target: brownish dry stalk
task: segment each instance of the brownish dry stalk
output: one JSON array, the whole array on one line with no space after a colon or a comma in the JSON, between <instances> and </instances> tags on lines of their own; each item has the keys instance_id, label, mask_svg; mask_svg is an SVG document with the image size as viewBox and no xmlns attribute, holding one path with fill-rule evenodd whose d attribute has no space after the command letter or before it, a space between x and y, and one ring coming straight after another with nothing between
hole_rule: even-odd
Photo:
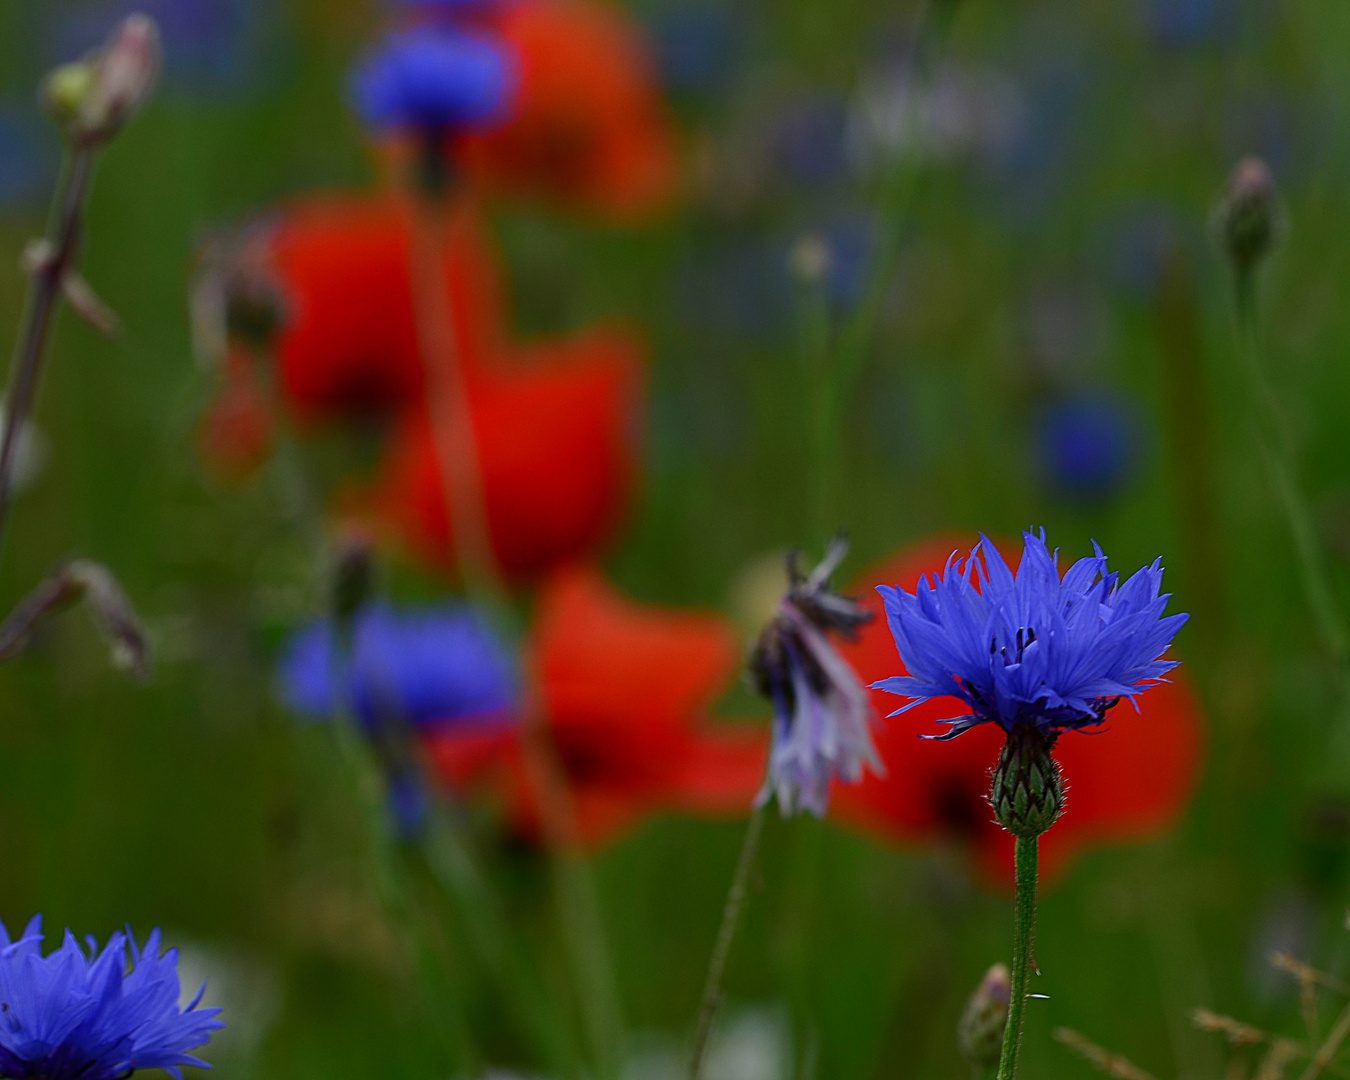
<instances>
[{"instance_id":1,"label":"brownish dry stalk","mask_svg":"<svg viewBox=\"0 0 1350 1080\"><path fill-rule=\"evenodd\" d=\"M1099 1046L1077 1031L1061 1026L1053 1032L1053 1037L1079 1054L1108 1076L1121 1080L1156 1080L1153 1076L1120 1055L1114 1054Z\"/></svg>"}]
</instances>

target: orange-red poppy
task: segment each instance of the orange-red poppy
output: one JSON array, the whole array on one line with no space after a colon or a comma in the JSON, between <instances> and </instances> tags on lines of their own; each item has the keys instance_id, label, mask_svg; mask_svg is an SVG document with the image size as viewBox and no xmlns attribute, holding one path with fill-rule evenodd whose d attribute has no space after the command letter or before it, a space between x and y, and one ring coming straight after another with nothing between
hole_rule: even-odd
<instances>
[{"instance_id":1,"label":"orange-red poppy","mask_svg":"<svg viewBox=\"0 0 1350 1080\"><path fill-rule=\"evenodd\" d=\"M500 568L511 579L530 578L563 560L596 550L612 534L627 504L636 477L641 378L639 350L629 336L616 331L597 331L567 340L516 349L511 362L470 373L468 391L488 533ZM396 433L375 488L348 501L351 512L387 526L408 548L431 563L453 567L452 524L440 460L427 412L410 413Z\"/></svg>"},{"instance_id":2,"label":"orange-red poppy","mask_svg":"<svg viewBox=\"0 0 1350 1080\"><path fill-rule=\"evenodd\" d=\"M280 214L270 232L267 251L283 303L281 330L275 344L279 386L299 421L320 421L396 411L419 403L425 384L411 282L411 207L392 197L329 195L304 199ZM446 218L443 265L459 350L471 364L500 350L502 292L496 258L473 205L460 200Z\"/></svg>"},{"instance_id":3,"label":"orange-red poppy","mask_svg":"<svg viewBox=\"0 0 1350 1080\"><path fill-rule=\"evenodd\" d=\"M762 727L748 728L705 720L705 710L723 690L740 662L740 649L726 622L716 616L638 604L620 595L591 567L573 567L555 573L542 588L528 654L542 716L567 783L578 837L587 846L608 842L648 814L665 810L730 817L746 814L764 777L768 736ZM461 733L432 730L425 737L428 753L441 776L458 791L486 787L498 793L512 829L529 838L541 835L540 798L525 763L520 732Z\"/></svg>"},{"instance_id":4,"label":"orange-red poppy","mask_svg":"<svg viewBox=\"0 0 1350 1080\"><path fill-rule=\"evenodd\" d=\"M521 0L503 5L491 18L492 27L516 53L520 83L510 120L490 131L464 137L457 145L457 160L472 182L488 190L547 197L569 205L620 216L640 215L660 208L671 200L677 181L677 160L671 127L663 111L651 56L635 24L616 8L589 0Z\"/></svg>"},{"instance_id":5,"label":"orange-red poppy","mask_svg":"<svg viewBox=\"0 0 1350 1080\"><path fill-rule=\"evenodd\" d=\"M1070 732L1059 739L1054 750L1069 787L1064 815L1041 839L1041 877L1052 878L1086 848L1099 844L1144 840L1165 830L1183 811L1196 784L1203 759L1205 731L1202 709L1182 668L1139 698L1139 714L1127 704L1117 706L1100 732ZM943 733L936 721L965 713L964 703L956 699L935 699L883 721L875 737L888 774L884 777L867 776L858 786L837 785L833 804L836 818L906 844L950 840L968 846L989 879L1010 887L1013 881L1013 839L994 822L987 800L991 773L1004 737L994 724L981 725L946 743L923 740L917 735ZM861 574L854 584L876 616L854 644L842 643L839 650L866 683L903 672L874 585L898 584L912 591L921 575L940 572L952 551L969 551L975 537L943 536L912 547ZM896 708L895 697L872 690L878 714L885 716Z\"/></svg>"}]
</instances>

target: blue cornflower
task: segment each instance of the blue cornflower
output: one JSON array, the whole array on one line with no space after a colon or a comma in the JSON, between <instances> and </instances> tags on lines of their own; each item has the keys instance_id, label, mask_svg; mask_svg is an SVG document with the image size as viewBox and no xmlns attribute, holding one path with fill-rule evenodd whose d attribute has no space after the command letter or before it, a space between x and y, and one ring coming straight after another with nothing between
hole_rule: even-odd
<instances>
[{"instance_id":1,"label":"blue cornflower","mask_svg":"<svg viewBox=\"0 0 1350 1080\"><path fill-rule=\"evenodd\" d=\"M408 129L432 134L488 128L505 119L516 86L516 64L506 45L484 35L464 32L445 26L424 25L390 35L362 64L352 80L356 107L365 121L378 129Z\"/></svg>"},{"instance_id":2,"label":"blue cornflower","mask_svg":"<svg viewBox=\"0 0 1350 1080\"><path fill-rule=\"evenodd\" d=\"M797 551L788 558L789 589L780 602L776 616L763 630L750 659L750 671L758 690L773 703L774 721L767 777L756 801L761 806L776 796L784 816L803 808L822 818L826 813L831 782L837 777L851 784L860 781L865 764L878 774L884 772L869 730L874 715L865 690L852 669L839 655L825 634L832 630L851 640L872 616L854 600L831 592L829 578L849 550L844 540L834 540L820 565L807 576L800 571Z\"/></svg>"},{"instance_id":3,"label":"blue cornflower","mask_svg":"<svg viewBox=\"0 0 1350 1080\"><path fill-rule=\"evenodd\" d=\"M1113 397L1101 395L1082 395L1068 398L1047 407L1036 419L1035 433L1039 462L1042 472L1056 490L1069 497L1086 501L1106 499L1118 493L1135 471L1139 461L1142 425L1128 404Z\"/></svg>"},{"instance_id":4,"label":"blue cornflower","mask_svg":"<svg viewBox=\"0 0 1350 1080\"><path fill-rule=\"evenodd\" d=\"M510 655L475 611L465 608L433 608L398 612L382 602L365 606L354 618L350 658L343 658L332 620L320 620L297 631L286 645L279 667L280 690L286 703L301 713L321 719L330 718L337 704L350 708L366 730L372 732L393 722L417 726L468 719L500 718L510 711L516 696L516 676Z\"/></svg>"},{"instance_id":5,"label":"blue cornflower","mask_svg":"<svg viewBox=\"0 0 1350 1080\"><path fill-rule=\"evenodd\" d=\"M913 595L897 587L879 586L892 635L909 674L881 680L874 687L914 699L901 712L928 698L955 696L967 702L972 714L947 720L951 730L937 738L951 738L984 722L995 722L1010 735L1020 728L1034 728L1051 741L1061 732L1101 724L1107 711L1122 698L1133 699L1177 665L1162 657L1188 615L1162 616L1170 595L1161 593L1161 559L1121 583L1095 544L1095 556L1079 560L1061 577L1043 532L1025 534L1025 550L1015 578L994 545L984 536L965 561L953 554L940 578L921 578Z\"/></svg>"},{"instance_id":6,"label":"blue cornflower","mask_svg":"<svg viewBox=\"0 0 1350 1080\"><path fill-rule=\"evenodd\" d=\"M140 1068L160 1068L181 1080L180 1065L207 1066L186 1052L208 1042L211 1032L224 1026L216 1008L198 1008L205 984L186 1008L180 1011L176 949L160 954L160 931L154 930L141 950L131 936L115 932L101 952L89 937L87 955L68 929L61 947L44 958L41 954L41 915L34 917L16 942L0 922L0 1077L52 1080L120 1080Z\"/></svg>"}]
</instances>

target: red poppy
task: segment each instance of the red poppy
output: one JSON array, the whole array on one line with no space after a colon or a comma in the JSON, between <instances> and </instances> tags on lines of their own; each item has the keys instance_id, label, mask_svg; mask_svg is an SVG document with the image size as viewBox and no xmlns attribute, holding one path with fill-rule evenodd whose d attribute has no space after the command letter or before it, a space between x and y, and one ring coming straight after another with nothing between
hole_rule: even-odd
<instances>
[{"instance_id":1,"label":"red poppy","mask_svg":"<svg viewBox=\"0 0 1350 1080\"><path fill-rule=\"evenodd\" d=\"M764 775L768 743L763 729L707 722L702 714L726 685L741 659L736 640L724 621L714 616L636 604L616 593L594 568L569 568L553 575L541 590L529 654L544 717L571 792L579 840L588 846L607 842L648 814L664 809L719 816L747 815ZM525 767L519 731L458 734L432 728L425 737L429 754L440 775L456 789L490 787L500 794L511 827L528 838L540 835L540 801Z\"/></svg>"},{"instance_id":2,"label":"red poppy","mask_svg":"<svg viewBox=\"0 0 1350 1080\"><path fill-rule=\"evenodd\" d=\"M489 189L550 197L598 211L627 216L652 211L669 201L676 183L677 165L672 133L662 109L652 61L635 25L615 8L585 0L524 0L503 5L492 18L493 27L517 53L521 83L511 119L496 129L464 138L456 149L469 179Z\"/></svg>"},{"instance_id":3,"label":"red poppy","mask_svg":"<svg viewBox=\"0 0 1350 1080\"><path fill-rule=\"evenodd\" d=\"M629 337L617 332L594 332L569 340L518 349L512 363L471 373L468 390L489 534L500 568L512 579L533 577L561 560L595 550L612 533L627 502L635 479L641 378L638 349ZM409 414L396 434L374 491L353 501L352 510L387 524L413 551L430 562L451 565L451 522L437 449L425 411Z\"/></svg>"},{"instance_id":4,"label":"red poppy","mask_svg":"<svg viewBox=\"0 0 1350 1080\"><path fill-rule=\"evenodd\" d=\"M1054 750L1069 786L1064 815L1041 839L1042 878L1054 878L1082 849L1101 843L1139 841L1161 832L1180 816L1196 784L1203 756L1204 724L1201 708L1182 668L1171 679L1140 696L1138 715L1128 703L1118 705L1100 732L1066 733ZM836 786L833 804L838 818L907 844L949 839L970 846L982 870L995 882L1011 887L1013 880L1013 839L994 823L987 801L990 774L1004 739L994 724L980 726L946 743L917 738L945 730L935 722L967 711L958 699L937 699L883 721L876 740L888 773L883 779L869 775L857 786ZM948 535L916 545L862 574L855 585L876 615L856 643L840 646L865 683L903 672L874 585L899 584L912 591L921 575L940 572L952 551L969 551L975 539ZM895 696L872 690L878 713L884 717L901 703Z\"/></svg>"},{"instance_id":5,"label":"red poppy","mask_svg":"<svg viewBox=\"0 0 1350 1080\"><path fill-rule=\"evenodd\" d=\"M410 207L393 197L331 196L309 198L284 211L270 232L269 259L283 298L283 323L275 348L280 386L300 420L311 422L395 411L420 400L424 379L411 284ZM495 257L473 206L460 201L447 220L444 267L460 350L471 362L500 349L501 287Z\"/></svg>"},{"instance_id":6,"label":"red poppy","mask_svg":"<svg viewBox=\"0 0 1350 1080\"><path fill-rule=\"evenodd\" d=\"M222 375L225 382L201 418L198 433L199 452L209 471L224 482L241 482L254 473L264 462L271 445L272 423L269 405L256 380L252 359L245 350L235 347L226 354Z\"/></svg>"}]
</instances>

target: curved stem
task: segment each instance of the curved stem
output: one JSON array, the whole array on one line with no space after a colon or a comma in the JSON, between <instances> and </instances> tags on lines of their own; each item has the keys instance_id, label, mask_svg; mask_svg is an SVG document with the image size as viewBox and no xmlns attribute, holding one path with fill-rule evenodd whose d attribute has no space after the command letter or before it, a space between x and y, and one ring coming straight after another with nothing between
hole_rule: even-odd
<instances>
[{"instance_id":1,"label":"curved stem","mask_svg":"<svg viewBox=\"0 0 1350 1080\"><path fill-rule=\"evenodd\" d=\"M762 834L766 810L762 805L756 807L751 816L728 895L710 964L695 1035L690 1067L690 1080L700 1080L705 1062L711 1031L721 999L722 984L733 941L741 917L750 877Z\"/></svg>"},{"instance_id":2,"label":"curved stem","mask_svg":"<svg viewBox=\"0 0 1350 1080\"><path fill-rule=\"evenodd\" d=\"M1023 1026L1023 1015L1027 997L1029 976L1033 963L1039 837L1017 837L1015 851L1016 881L1016 909L1011 993L997 1080L1015 1080Z\"/></svg>"},{"instance_id":3,"label":"curved stem","mask_svg":"<svg viewBox=\"0 0 1350 1080\"><path fill-rule=\"evenodd\" d=\"M1305 597L1325 646L1337 664L1344 664L1350 654L1350 635L1334 598L1313 515L1295 479L1293 440L1267 378L1256 312L1254 283L1250 271L1238 277L1236 294L1239 347L1247 367L1257 445L1273 489L1286 518L1297 554Z\"/></svg>"}]
</instances>

